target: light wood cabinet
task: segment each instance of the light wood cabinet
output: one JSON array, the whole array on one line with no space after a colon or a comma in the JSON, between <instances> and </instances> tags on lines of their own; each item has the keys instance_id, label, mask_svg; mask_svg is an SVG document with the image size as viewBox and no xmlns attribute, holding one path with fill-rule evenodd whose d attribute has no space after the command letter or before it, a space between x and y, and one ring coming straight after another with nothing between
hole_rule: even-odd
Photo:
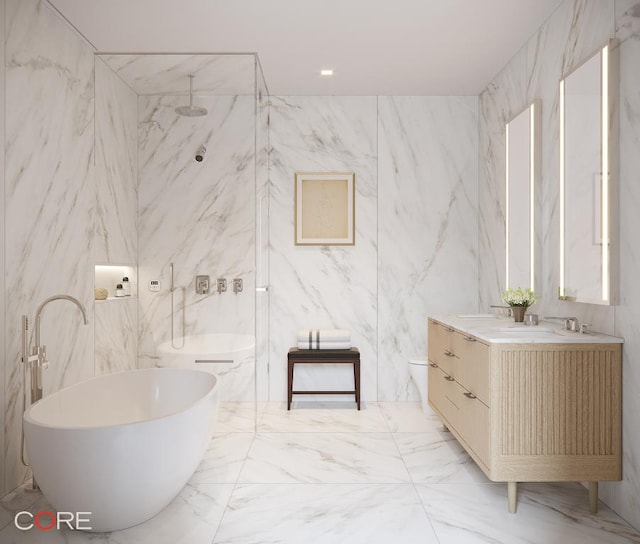
<instances>
[{"instance_id":1,"label":"light wood cabinet","mask_svg":"<svg viewBox=\"0 0 640 544\"><path fill-rule=\"evenodd\" d=\"M621 343L528 343L524 344L489 343L431 318L428 324L429 383L428 387L429 404L489 478L494 481L508 482L510 511L515 511L517 482L560 481L590 481L590 507L593 512L597 507L597 481L621 480Z\"/></svg>"}]
</instances>

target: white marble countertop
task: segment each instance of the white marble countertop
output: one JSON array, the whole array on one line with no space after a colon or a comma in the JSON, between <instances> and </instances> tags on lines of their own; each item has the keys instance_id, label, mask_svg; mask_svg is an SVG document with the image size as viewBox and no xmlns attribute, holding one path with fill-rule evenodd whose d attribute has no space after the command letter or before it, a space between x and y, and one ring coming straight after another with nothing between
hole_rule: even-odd
<instances>
[{"instance_id":1,"label":"white marble countertop","mask_svg":"<svg viewBox=\"0 0 640 544\"><path fill-rule=\"evenodd\" d=\"M512 318L501 317L491 314L468 314L466 315L442 315L430 316L430 318L489 343L584 343L591 344L624 343L624 339L617 337L590 331L583 333L567 331L558 323L544 320L540 320L538 325L525 325L521 323L515 323Z\"/></svg>"}]
</instances>

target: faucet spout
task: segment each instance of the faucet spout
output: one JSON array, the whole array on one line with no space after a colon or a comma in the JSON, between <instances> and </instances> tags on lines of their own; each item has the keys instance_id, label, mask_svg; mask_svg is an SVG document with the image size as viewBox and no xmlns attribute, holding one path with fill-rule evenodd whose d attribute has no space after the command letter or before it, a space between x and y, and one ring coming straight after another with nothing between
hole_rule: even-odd
<instances>
[{"instance_id":1,"label":"faucet spout","mask_svg":"<svg viewBox=\"0 0 640 544\"><path fill-rule=\"evenodd\" d=\"M36 311L35 323L35 345L40 347L40 335L41 315L44 308L50 302L57 300L68 300L76 305L82 314L84 323L86 326L88 323L87 315L85 309L81 302L75 297L68 295L54 295L44 300L39 306Z\"/></svg>"},{"instance_id":2,"label":"faucet spout","mask_svg":"<svg viewBox=\"0 0 640 544\"><path fill-rule=\"evenodd\" d=\"M575 332L579 330L579 323L577 317L564 317L550 316L546 316L542 319L553 320L562 320L564 329Z\"/></svg>"}]
</instances>

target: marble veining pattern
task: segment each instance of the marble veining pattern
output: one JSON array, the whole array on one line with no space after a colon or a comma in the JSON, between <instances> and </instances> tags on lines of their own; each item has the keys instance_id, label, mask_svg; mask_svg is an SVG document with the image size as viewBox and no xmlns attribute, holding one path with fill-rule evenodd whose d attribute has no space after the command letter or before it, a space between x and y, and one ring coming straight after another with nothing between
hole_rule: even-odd
<instances>
[{"instance_id":1,"label":"marble veining pattern","mask_svg":"<svg viewBox=\"0 0 640 544\"><path fill-rule=\"evenodd\" d=\"M101 264L133 264L137 262L137 242L138 238L137 217L137 96L101 59L95 58L95 150L96 206L94 262ZM132 298L95 303L95 375L137 369L138 335L137 300ZM115 285L109 285L110 295L114 295Z\"/></svg>"},{"instance_id":2,"label":"marble veining pattern","mask_svg":"<svg viewBox=\"0 0 640 544\"><path fill-rule=\"evenodd\" d=\"M137 302L135 298L128 297L124 300L105 301L95 303L95 375L100 375L129 370L137 369Z\"/></svg>"},{"instance_id":3,"label":"marble veining pattern","mask_svg":"<svg viewBox=\"0 0 640 544\"><path fill-rule=\"evenodd\" d=\"M79 311L67 302L55 302L47 306L42 317L42 343L46 344L50 365L43 377L45 395L60 388L94 376L93 254L96 199L94 168L94 63L92 51L42 3L35 0L7 0L6 5L6 226L11 235L6 242L6 292L11 294L6 301L7 320L4 383L6 393L3 468L6 477L4 493L23 482L27 472L20 462L20 428L22 413L22 367L20 363L20 315L28 315L33 322L37 306L49 296L64 293L73 295L82 302L87 310L89 325L83 326Z\"/></svg>"},{"instance_id":4,"label":"marble veining pattern","mask_svg":"<svg viewBox=\"0 0 640 544\"><path fill-rule=\"evenodd\" d=\"M189 75L194 74L193 88L194 104L200 105L198 95L243 95L254 96L256 60L253 54L241 55L223 55L201 54L190 55L176 54L106 54L99 57L139 95L178 95L188 98L189 88ZM188 104L188 100L183 99L182 103Z\"/></svg>"},{"instance_id":5,"label":"marble veining pattern","mask_svg":"<svg viewBox=\"0 0 640 544\"><path fill-rule=\"evenodd\" d=\"M156 293L139 289L140 318L139 361L143 367L157 364L156 345L169 339L171 306L169 265L174 262L174 336L181 337L182 309L184 304L185 334L224 333L254 334L254 307L255 229L254 225L255 201L254 140L246 135L254 133L254 101L252 97L227 96L203 97L199 103L210 111L206 117L182 118L173 111L183 98L166 96L140 96L139 101L139 254L138 267L139 285L145 286L151 278L161 280L161 291ZM236 375L238 387L231 385L225 390L232 396L228 400L246 401L254 398L252 360L243 360ZM196 274L210 275L211 291L209 295L197 295L194 288ZM216 292L216 278L227 278L228 291L220 295ZM233 294L232 278L243 278L244 292ZM202 144L208 149L203 162L195 162L194 154Z\"/></svg>"},{"instance_id":6,"label":"marble veining pattern","mask_svg":"<svg viewBox=\"0 0 640 544\"><path fill-rule=\"evenodd\" d=\"M391 436L387 433L268 433L258 432L239 477L238 481L244 483L409 483L409 476Z\"/></svg>"},{"instance_id":7,"label":"marble veining pattern","mask_svg":"<svg viewBox=\"0 0 640 544\"><path fill-rule=\"evenodd\" d=\"M407 361L414 357L427 358L427 337L425 317L446 308L462 312L475 312L477 308L477 97L378 97L378 292L378 401L418 400L417 390L409 376Z\"/></svg>"},{"instance_id":8,"label":"marble veining pattern","mask_svg":"<svg viewBox=\"0 0 640 544\"><path fill-rule=\"evenodd\" d=\"M589 515L587 491L577 483L545 484L521 484L517 515L507 513L506 485L471 479L435 481L429 474L438 475L439 464L446 462L453 473L463 471L471 461L463 452L446 457L452 439L444 434L437 418L422 414L419 403L381 403L370 408L384 414L389 427L383 432L354 431L353 415L365 415L351 408L316 408L316 413L298 408L301 419L308 413L310 427L320 414L333 424L316 433L244 432L241 418L236 429L229 424L225 433L217 433L192 479L166 509L147 522L123 531L93 534L74 531L18 531L13 524L13 513L24 509L33 512L51 508L41 495L20 490L0 502L0 541L9 544L51 543L154 544L249 544L310 542L320 544L418 543L449 544L547 544L554 542L585 544L640 543L640 535L602 503L597 515ZM318 462L312 462L308 472L316 477L312 483L288 476L277 482L246 482L237 475L252 463L282 463L295 477L305 470L309 451L296 446L282 451L279 459L264 448L264 442L283 445L291 441L299 445L306 435L317 454L337 457L333 462L342 464L339 471L318 471ZM348 440L365 446L358 455L372 456L366 447L385 445L374 455L376 462L363 471L344 442ZM284 427L292 414L279 402L264 406L277 428ZM392 433L407 418L420 432ZM405 470L403 481L389 481L400 466L409 468L410 480ZM237 412L241 405L220 406L226 414Z\"/></svg>"},{"instance_id":9,"label":"marble veining pattern","mask_svg":"<svg viewBox=\"0 0 640 544\"><path fill-rule=\"evenodd\" d=\"M95 60L95 110L96 114L95 157L97 202L95 262L102 264L135 264L137 260L137 96L121 79L98 58Z\"/></svg>"},{"instance_id":10,"label":"marble veining pattern","mask_svg":"<svg viewBox=\"0 0 640 544\"><path fill-rule=\"evenodd\" d=\"M637 180L640 169L640 157L637 151L640 147L640 74L636 68L640 60L640 1L623 0L615 3L617 14L616 27L620 45L620 231L620 303L615 309L615 333L625 337L623 353L623 457L624 479L621 483L607 485L613 494L613 506L618 513L636 526L640 528L640 431L634 423L634 414L640 413L640 399L637 392L640 387L640 367L637 362L640 351L640 310L637 302L640 298L640 286L638 282L638 271L640 267L640 253L637 240L638 224L637 210L640 205L640 185Z\"/></svg>"},{"instance_id":11,"label":"marble veining pattern","mask_svg":"<svg viewBox=\"0 0 640 544\"><path fill-rule=\"evenodd\" d=\"M376 279L377 255L376 97L271 97L271 124L270 274L272 290L270 294L271 345L270 400L286 399L286 353L296 342L296 333L301 328L350 328L353 343L361 352L362 395L364 400L377 400L376 348L377 340L377 302ZM294 246L294 176L295 172L355 172L355 228L355 246ZM346 365L336 365L343 368L309 368L305 365L296 370L296 389L348 389L353 387L353 377Z\"/></svg>"},{"instance_id":12,"label":"marble veining pattern","mask_svg":"<svg viewBox=\"0 0 640 544\"><path fill-rule=\"evenodd\" d=\"M352 343L361 350L362 395L365 400L416 400L419 396L408 375L407 359L426 356L426 334L425 315L440 308L455 307L464 312L477 310L477 238L475 227L477 212L477 98L465 97L273 97L271 113L271 251L270 255L271 295L271 321L279 325L271 330L270 400L285 399L285 365L273 363L285 359L288 348L295 344L295 332L303 327L348 328L352 333ZM296 247L293 243L293 195L294 173L302 171L353 171L356 175L356 244L352 247ZM295 389L348 389L353 385L349 367L296 368ZM450 286L443 288L444 278L453 278Z\"/></svg>"}]
</instances>

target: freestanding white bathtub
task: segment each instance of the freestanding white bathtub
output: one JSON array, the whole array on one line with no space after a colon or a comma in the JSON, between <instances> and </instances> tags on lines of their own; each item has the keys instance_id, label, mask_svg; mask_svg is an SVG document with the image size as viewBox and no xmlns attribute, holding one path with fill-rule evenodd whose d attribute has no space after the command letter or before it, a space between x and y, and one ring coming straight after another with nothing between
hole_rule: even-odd
<instances>
[{"instance_id":1,"label":"freestanding white bathtub","mask_svg":"<svg viewBox=\"0 0 640 544\"><path fill-rule=\"evenodd\" d=\"M92 531L114 531L138 524L156 515L180 492L198 466L214 431L219 391L219 378L215 374L191 369L152 368L97 377L47 396L27 409L24 415L24 428L27 452L34 475L44 495L58 512L91 512L89 525Z\"/></svg>"}]
</instances>

